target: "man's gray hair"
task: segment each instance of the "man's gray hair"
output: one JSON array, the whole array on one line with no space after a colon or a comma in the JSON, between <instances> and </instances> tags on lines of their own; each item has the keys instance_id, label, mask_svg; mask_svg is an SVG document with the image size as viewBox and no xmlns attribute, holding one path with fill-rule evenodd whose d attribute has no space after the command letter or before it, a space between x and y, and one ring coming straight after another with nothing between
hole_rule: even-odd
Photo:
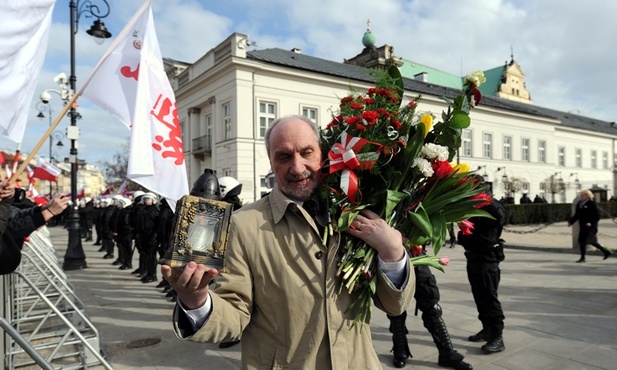
<instances>
[{"instance_id":1,"label":"man's gray hair","mask_svg":"<svg viewBox=\"0 0 617 370\"><path fill-rule=\"evenodd\" d=\"M282 122L294 119L302 121L308 124L311 128L315 136L316 141L319 143L320 141L320 135L319 128L315 122L306 117L302 115L288 115L279 118L274 121L267 130L264 138L268 157L270 157L270 146L271 148L270 139L271 133L275 126Z\"/></svg>"}]
</instances>

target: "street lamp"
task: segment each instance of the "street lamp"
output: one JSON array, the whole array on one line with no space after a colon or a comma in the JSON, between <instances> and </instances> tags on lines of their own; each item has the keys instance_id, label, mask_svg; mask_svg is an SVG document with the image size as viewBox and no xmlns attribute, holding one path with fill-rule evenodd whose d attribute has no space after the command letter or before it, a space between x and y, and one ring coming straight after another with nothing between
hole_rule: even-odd
<instances>
[{"instance_id":1,"label":"street lamp","mask_svg":"<svg viewBox=\"0 0 617 370\"><path fill-rule=\"evenodd\" d=\"M50 134L49 141L49 159L52 164L52 157L53 141L58 140L56 146L60 147L64 145L61 140L65 137L60 131L55 131ZM38 102L36 106L39 111L38 118L42 119L46 118L44 112L47 112L49 116L49 125L51 128L52 122L52 118L53 112L51 107L48 103ZM52 183L53 182L49 181L49 195L51 199L53 192Z\"/></svg>"},{"instance_id":2,"label":"street lamp","mask_svg":"<svg viewBox=\"0 0 617 370\"><path fill-rule=\"evenodd\" d=\"M69 159L71 166L71 199L72 203L70 208L68 228L69 232L68 244L64 259L63 270L75 270L87 267L85 256L81 242L81 238L77 200L77 182L78 160L77 141L79 137L79 130L76 123L78 118L78 114L75 109L75 105L71 105L69 114L71 124L67 129L67 137L71 143ZM70 67L71 69L69 78L71 93L76 92L75 59L75 36L78 31L78 25L81 14L85 14L88 17L95 17L97 18L87 33L97 39L103 40L111 37L111 33L107 31L104 24L101 20L109 15L110 7L106 0L101 0L105 6L103 9L89 0L79 1L70 0L69 4L70 10Z\"/></svg>"}]
</instances>

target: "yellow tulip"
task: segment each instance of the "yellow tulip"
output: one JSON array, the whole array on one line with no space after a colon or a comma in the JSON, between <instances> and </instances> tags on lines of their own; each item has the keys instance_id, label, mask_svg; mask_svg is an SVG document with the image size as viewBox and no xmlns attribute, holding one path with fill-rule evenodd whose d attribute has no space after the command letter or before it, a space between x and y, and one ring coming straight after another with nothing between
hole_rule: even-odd
<instances>
[{"instance_id":1,"label":"yellow tulip","mask_svg":"<svg viewBox=\"0 0 617 370\"><path fill-rule=\"evenodd\" d=\"M460 174L464 173L468 173L470 171L470 167L468 164L464 163L460 163L460 164L453 165L453 170Z\"/></svg>"},{"instance_id":2,"label":"yellow tulip","mask_svg":"<svg viewBox=\"0 0 617 370\"><path fill-rule=\"evenodd\" d=\"M421 121L424 125L425 131L424 130L425 135L424 136L426 137L431 128L433 124L433 118L432 114L426 113L427 114L422 114L420 117L420 123Z\"/></svg>"}]
</instances>

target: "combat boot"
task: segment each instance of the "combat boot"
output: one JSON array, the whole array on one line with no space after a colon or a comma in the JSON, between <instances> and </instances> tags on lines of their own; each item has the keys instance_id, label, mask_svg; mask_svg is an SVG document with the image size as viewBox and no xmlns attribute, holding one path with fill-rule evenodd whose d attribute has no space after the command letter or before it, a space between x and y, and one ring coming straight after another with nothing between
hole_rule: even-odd
<instances>
[{"instance_id":1,"label":"combat boot","mask_svg":"<svg viewBox=\"0 0 617 370\"><path fill-rule=\"evenodd\" d=\"M398 316L387 316L390 320L390 325L389 329L392 334L393 346L392 351L394 356L393 361L393 366L397 368L403 368L406 364L406 360L412 357L409 347L406 335L409 334L405 324L407 315L405 311L404 313Z\"/></svg>"}]
</instances>

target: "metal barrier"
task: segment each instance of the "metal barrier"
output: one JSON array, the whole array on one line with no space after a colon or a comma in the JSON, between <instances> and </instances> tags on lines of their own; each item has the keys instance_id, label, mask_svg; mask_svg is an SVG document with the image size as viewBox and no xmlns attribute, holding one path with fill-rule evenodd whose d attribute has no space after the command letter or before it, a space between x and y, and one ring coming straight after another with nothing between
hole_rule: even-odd
<instances>
[{"instance_id":1,"label":"metal barrier","mask_svg":"<svg viewBox=\"0 0 617 370\"><path fill-rule=\"evenodd\" d=\"M5 369L16 369L29 367L43 359L51 368L62 369L82 369L100 365L107 369L113 370L101 354L98 332L85 313L84 306L75 293L73 288L61 268L49 236L49 230L45 227L31 234L28 242L24 244L22 252L22 262L15 273L1 277L4 295L3 315L14 331L5 331L4 341ZM32 351L38 354L40 358L33 356ZM23 347L24 342L29 345Z\"/></svg>"}]
</instances>

